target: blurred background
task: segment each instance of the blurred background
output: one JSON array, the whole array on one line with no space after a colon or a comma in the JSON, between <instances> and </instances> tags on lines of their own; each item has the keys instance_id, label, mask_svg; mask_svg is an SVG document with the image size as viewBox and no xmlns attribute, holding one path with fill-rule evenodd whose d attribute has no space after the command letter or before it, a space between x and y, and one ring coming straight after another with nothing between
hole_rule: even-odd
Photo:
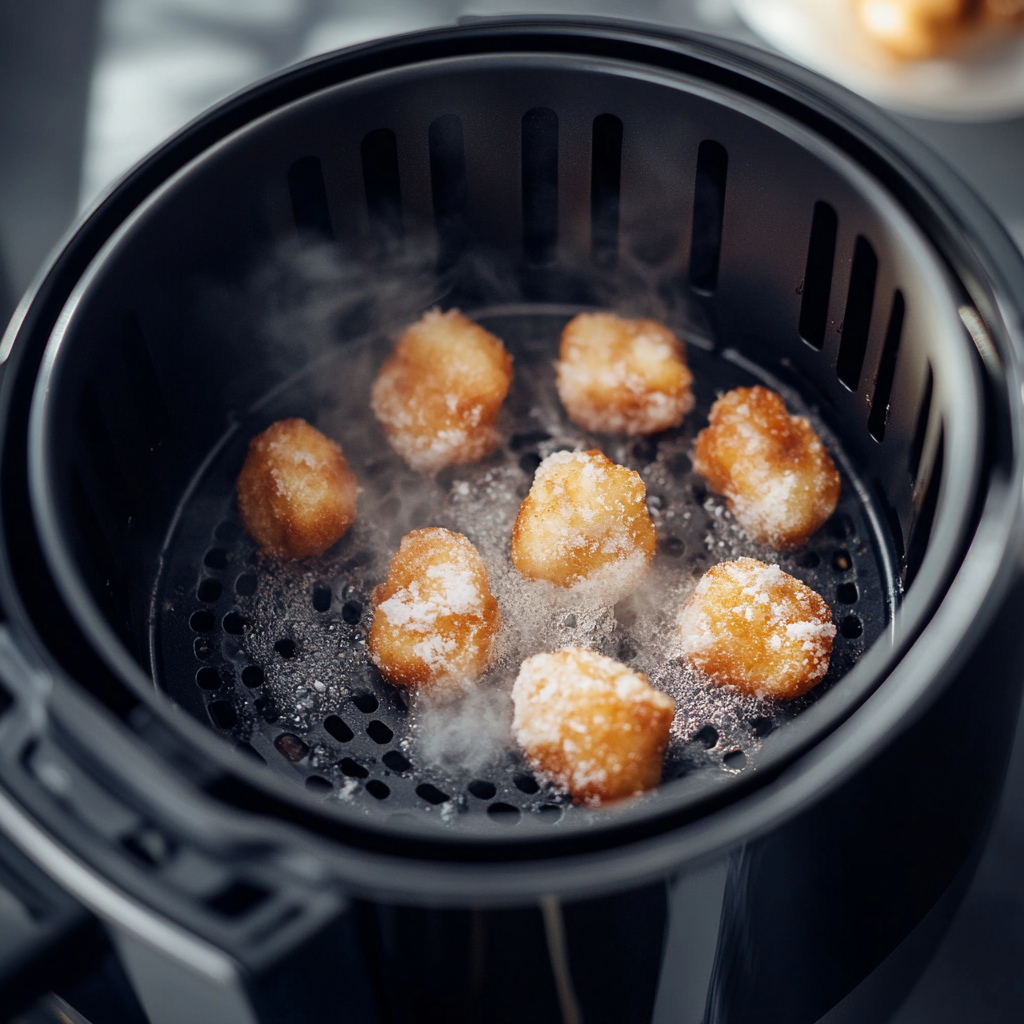
<instances>
[{"instance_id":1,"label":"blurred background","mask_svg":"<svg viewBox=\"0 0 1024 1024\"><path fill-rule=\"evenodd\" d=\"M514 0L0 0L0 318L5 322L48 255L74 221L147 151L216 101L294 61L384 35L455 22L460 17L524 13L605 15L718 33L769 47L739 19L730 0L559 0L552 4ZM894 1024L1014 1024L1024 1020L1024 729L1020 729L1000 813L973 883L945 941ZM1024 117L959 121L904 116L900 118L951 162L994 208L1019 246L1024 247ZM65 994L69 1003L52 995L19 1019L18 1024L60 1020L73 1024L123 1024L130 1002L114 969ZM1024 66L1022 62L1020 107L1024 111Z\"/></svg>"}]
</instances>

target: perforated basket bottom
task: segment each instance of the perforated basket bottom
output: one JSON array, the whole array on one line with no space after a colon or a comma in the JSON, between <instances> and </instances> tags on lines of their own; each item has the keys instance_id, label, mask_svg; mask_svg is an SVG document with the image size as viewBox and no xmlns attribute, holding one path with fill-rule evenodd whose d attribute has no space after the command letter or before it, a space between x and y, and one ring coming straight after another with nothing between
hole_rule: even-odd
<instances>
[{"instance_id":1,"label":"perforated basket bottom","mask_svg":"<svg viewBox=\"0 0 1024 1024\"><path fill-rule=\"evenodd\" d=\"M801 550L780 554L750 542L692 471L688 453L716 395L736 386L775 381L738 357L689 348L698 406L682 428L640 441L588 435L567 420L557 399L552 366L566 314L497 312L476 317L503 340L515 357L516 380L499 423L504 443L484 463L445 470L434 479L414 475L383 443L368 406L368 386L389 345L348 345L284 387L226 437L184 500L154 591L151 646L156 681L178 704L299 785L373 816L430 814L448 823L558 823L567 817L590 814L531 772L511 743L509 690L523 656L568 645L589 646L627 662L675 697L677 707L663 783L696 773L736 774L750 768L767 733L780 728L840 681L861 654L886 628L895 594L882 539L834 439L811 413L843 472L843 495L834 517ZM611 609L552 607L518 580L507 555L511 526L540 458L556 450L596 448L642 474L660 543L652 572L640 592ZM365 643L371 615L369 596L406 531L436 524L467 534L484 557L505 620L495 665L468 701L433 709L411 706L408 695L385 682L368 659ZM804 699L783 703L752 699L703 683L673 655L675 614L689 592L710 564L745 555L777 563L823 595L839 629L827 678ZM250 437L277 418L302 415L339 440L361 484L358 522L344 538L321 558L286 564L262 557L239 523L233 488ZM784 392L792 410L808 413L795 393Z\"/></svg>"}]
</instances>

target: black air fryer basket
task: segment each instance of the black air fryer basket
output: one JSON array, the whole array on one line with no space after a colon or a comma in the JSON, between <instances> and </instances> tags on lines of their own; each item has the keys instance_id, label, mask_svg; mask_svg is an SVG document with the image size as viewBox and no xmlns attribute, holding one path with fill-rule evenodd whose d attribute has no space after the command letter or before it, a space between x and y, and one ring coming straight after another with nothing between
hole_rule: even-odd
<instances>
[{"instance_id":1,"label":"black air fryer basket","mask_svg":"<svg viewBox=\"0 0 1024 1024\"><path fill-rule=\"evenodd\" d=\"M4 345L2 481L4 608L0 827L105 924L151 1021L801 1021L881 1018L899 1002L956 904L998 793L1019 701L1019 671L1010 638L1020 574L1021 258L987 212L935 159L874 110L807 73L732 45L607 23L493 21L384 41L314 60L252 88L195 122L137 168L85 220L17 313ZM509 751L454 764L423 757L425 725L366 658L369 595L405 531L435 524L465 531L501 577L507 524L486 511L495 494L513 514L541 458L558 448L597 447L643 474L660 539L654 578L693 580L720 558L755 552L692 473L687 452L717 392L760 381L778 390L824 434L844 478L835 516L800 550L773 556L827 598L839 630L829 677L808 697L787 705L694 698L677 724L658 792L602 811L575 807ZM498 451L481 464L417 478L384 445L368 408L367 384L399 330L431 306L458 307L504 339L517 368ZM576 312L602 308L661 318L687 340L699 406L683 428L640 441L583 434L559 413L551 382L560 329ZM261 556L240 526L232 488L249 438L277 418L302 415L339 439L362 485L358 525L323 557L285 567ZM595 622L567 614L556 624L560 643L592 643L662 679L674 670L650 622L626 601ZM654 618L671 630L671 601Z\"/></svg>"}]
</instances>

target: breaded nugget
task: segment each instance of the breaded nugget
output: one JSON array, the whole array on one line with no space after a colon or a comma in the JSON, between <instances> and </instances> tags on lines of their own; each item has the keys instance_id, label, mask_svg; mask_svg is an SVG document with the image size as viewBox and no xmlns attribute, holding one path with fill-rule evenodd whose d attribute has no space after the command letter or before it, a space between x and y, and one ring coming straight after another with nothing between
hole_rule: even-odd
<instances>
[{"instance_id":1,"label":"breaded nugget","mask_svg":"<svg viewBox=\"0 0 1024 1024\"><path fill-rule=\"evenodd\" d=\"M498 442L494 424L513 378L512 359L499 339L454 309L447 312L429 311L415 324L405 330L380 371L372 389L371 406L392 447L416 471L430 473L449 465L475 462L491 452Z\"/></svg>"},{"instance_id":2,"label":"breaded nugget","mask_svg":"<svg viewBox=\"0 0 1024 1024\"><path fill-rule=\"evenodd\" d=\"M571 420L594 432L646 435L680 425L695 403L691 390L692 375L685 362L685 346L664 326L652 320L629 320L610 313L579 314L562 330L561 358L556 364L558 394Z\"/></svg>"},{"instance_id":3,"label":"breaded nugget","mask_svg":"<svg viewBox=\"0 0 1024 1024\"><path fill-rule=\"evenodd\" d=\"M733 389L713 404L708 426L697 436L693 469L705 479L713 490L724 496L735 518L753 540L782 550L800 545L833 514L840 494L841 479L826 449L806 418L790 415L781 397L762 386Z\"/></svg>"},{"instance_id":4,"label":"breaded nugget","mask_svg":"<svg viewBox=\"0 0 1024 1024\"><path fill-rule=\"evenodd\" d=\"M537 469L531 490L523 502L513 528L511 551L513 564L524 577L570 587L594 580L605 600L611 602L631 592L641 582L655 553L656 533L645 502L646 488L639 474L614 463L597 449L584 452L559 451L547 457Z\"/></svg>"},{"instance_id":5,"label":"breaded nugget","mask_svg":"<svg viewBox=\"0 0 1024 1024\"><path fill-rule=\"evenodd\" d=\"M402 539L398 552L392 557L386 582L376 587L372 595L373 617L367 645L374 663L391 683L417 690L428 690L438 694L462 690L486 669L500 620L497 602L490 592L487 571L477 550L465 536L438 527L412 531Z\"/></svg>"},{"instance_id":6,"label":"breaded nugget","mask_svg":"<svg viewBox=\"0 0 1024 1024\"><path fill-rule=\"evenodd\" d=\"M238 505L243 525L265 554L288 559L298 559L321 554L344 535L355 520L358 483L339 446L301 418L278 421L250 441L246 460L237 480Z\"/></svg>"},{"instance_id":7,"label":"breaded nugget","mask_svg":"<svg viewBox=\"0 0 1024 1024\"><path fill-rule=\"evenodd\" d=\"M658 786L674 710L674 699L650 686L645 676L612 659L587 649L572 648L553 653L542 653L524 660L512 691L514 706L513 731L531 764L567 790L576 802L594 806L616 801Z\"/></svg>"},{"instance_id":8,"label":"breaded nugget","mask_svg":"<svg viewBox=\"0 0 1024 1024\"><path fill-rule=\"evenodd\" d=\"M872 39L898 57L909 60L921 60L935 57L958 42L977 22L983 0L856 0L855 12L859 22Z\"/></svg>"},{"instance_id":9,"label":"breaded nugget","mask_svg":"<svg viewBox=\"0 0 1024 1024\"><path fill-rule=\"evenodd\" d=\"M759 697L792 698L807 692L826 675L836 631L828 605L817 593L779 568L747 557L713 566L701 579L679 618L682 649L692 664L717 684L734 686L743 693Z\"/></svg>"}]
</instances>

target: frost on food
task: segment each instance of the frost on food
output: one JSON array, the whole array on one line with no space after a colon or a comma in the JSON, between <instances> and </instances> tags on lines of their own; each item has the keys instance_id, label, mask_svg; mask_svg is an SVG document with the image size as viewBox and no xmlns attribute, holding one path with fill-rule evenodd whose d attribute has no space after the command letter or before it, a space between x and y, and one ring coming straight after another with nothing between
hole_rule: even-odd
<instances>
[{"instance_id":1,"label":"frost on food","mask_svg":"<svg viewBox=\"0 0 1024 1024\"><path fill-rule=\"evenodd\" d=\"M563 587L587 585L603 603L612 603L636 589L646 574L656 548L656 532L646 505L646 488L638 473L612 462L598 450L583 452L555 452L539 465L531 490L523 502L513 529L511 555L517 571L528 579L547 581Z\"/></svg>"},{"instance_id":2,"label":"frost on food","mask_svg":"<svg viewBox=\"0 0 1024 1024\"><path fill-rule=\"evenodd\" d=\"M706 479L710 487L724 497L734 517L754 541L784 550L804 543L835 511L841 488L840 477L824 445L805 417L789 415L781 396L761 386L731 390L716 401L711 409L708 427L701 431L695 442L694 470Z\"/></svg>"},{"instance_id":3,"label":"frost on food","mask_svg":"<svg viewBox=\"0 0 1024 1024\"><path fill-rule=\"evenodd\" d=\"M398 552L392 557L386 581L373 591L373 618L368 640L371 657L386 678L393 684L436 692L460 692L486 669L500 621L497 603L490 590L486 569L474 545L463 535L439 528L414 530L403 538Z\"/></svg>"},{"instance_id":4,"label":"frost on food","mask_svg":"<svg viewBox=\"0 0 1024 1024\"><path fill-rule=\"evenodd\" d=\"M523 662L512 691L514 707L513 731L532 766L569 791L575 802L594 806L617 801L658 786L674 711L673 699L650 686L645 676L608 657L584 648L568 648L555 653L537 654Z\"/></svg>"},{"instance_id":5,"label":"frost on food","mask_svg":"<svg viewBox=\"0 0 1024 1024\"><path fill-rule=\"evenodd\" d=\"M556 364L558 393L569 417L587 430L602 433L620 433L633 436L650 434L680 425L695 403L691 389L693 377L685 362L685 347L667 328L653 320L629 320L610 313L582 313L569 322L562 333L560 360Z\"/></svg>"},{"instance_id":6,"label":"frost on food","mask_svg":"<svg viewBox=\"0 0 1024 1024\"><path fill-rule=\"evenodd\" d=\"M321 554L344 535L355 520L358 483L338 445L302 419L279 420L250 441L247 457L237 480L238 507L243 525L265 554L286 559L298 559Z\"/></svg>"},{"instance_id":7,"label":"frost on food","mask_svg":"<svg viewBox=\"0 0 1024 1024\"><path fill-rule=\"evenodd\" d=\"M454 309L444 313L433 309L404 331L378 375L372 389L371 406L391 445L412 469L429 474L449 465L477 462L497 446L495 422L512 380L512 359L498 338Z\"/></svg>"},{"instance_id":8,"label":"frost on food","mask_svg":"<svg viewBox=\"0 0 1024 1024\"><path fill-rule=\"evenodd\" d=\"M777 565L767 565L749 557L713 566L698 583L679 620L682 652L698 670L718 685L732 685L745 694L758 697L791 698L803 694L819 682L827 672L836 630L827 604L815 591L786 573Z\"/></svg>"}]
</instances>

